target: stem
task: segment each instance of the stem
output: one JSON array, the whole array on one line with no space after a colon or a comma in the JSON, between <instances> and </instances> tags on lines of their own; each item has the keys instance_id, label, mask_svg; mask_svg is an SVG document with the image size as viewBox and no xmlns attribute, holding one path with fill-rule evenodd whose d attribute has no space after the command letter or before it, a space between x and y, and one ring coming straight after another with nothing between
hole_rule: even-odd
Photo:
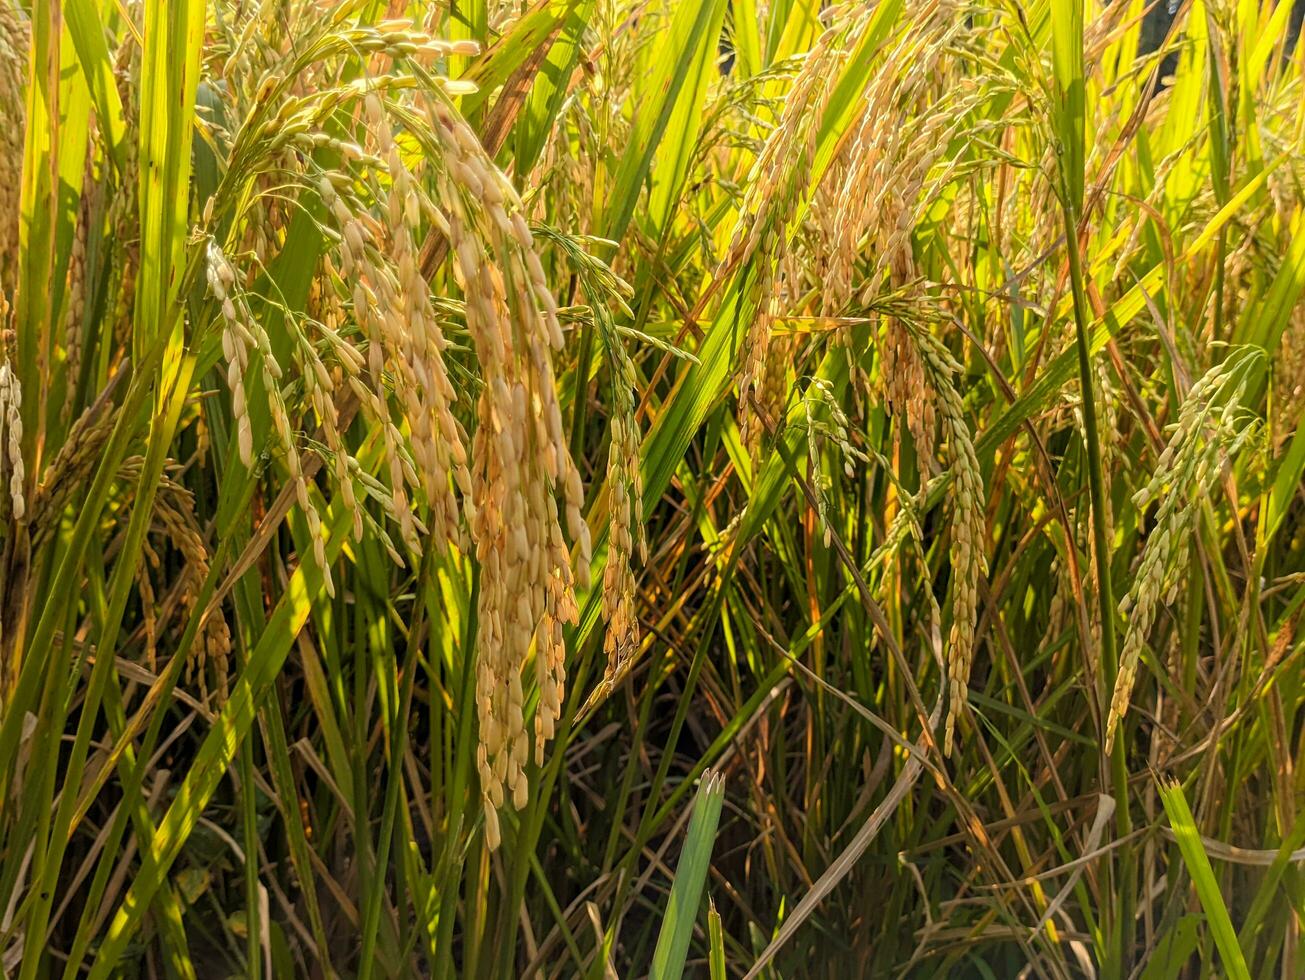
<instances>
[{"instance_id":1,"label":"stem","mask_svg":"<svg viewBox=\"0 0 1305 980\"><path fill-rule=\"evenodd\" d=\"M1098 430L1088 333L1088 315L1078 236L1078 221L1075 209L1066 201L1064 209L1087 451L1093 539L1096 561L1101 640L1101 672L1104 690L1102 705L1109 705L1118 670L1118 656L1114 623L1114 599L1106 513L1107 488ZM1105 975L1120 977L1126 970L1132 945L1134 896L1133 889L1134 871L1131 848L1122 845L1119 850L1119 883L1118 892L1120 907L1119 944L1114 953L1118 958ZM1115 739L1110 761L1111 779L1117 803L1117 829L1121 839L1130 834L1132 829L1128 800L1128 774L1125 757L1124 738Z\"/></svg>"}]
</instances>

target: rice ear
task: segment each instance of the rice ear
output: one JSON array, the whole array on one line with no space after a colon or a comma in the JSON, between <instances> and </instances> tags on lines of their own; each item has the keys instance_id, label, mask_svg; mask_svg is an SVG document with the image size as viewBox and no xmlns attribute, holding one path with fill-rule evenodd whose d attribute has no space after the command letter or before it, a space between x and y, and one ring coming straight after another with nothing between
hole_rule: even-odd
<instances>
[{"instance_id":1,"label":"rice ear","mask_svg":"<svg viewBox=\"0 0 1305 980\"><path fill-rule=\"evenodd\" d=\"M25 111L24 85L28 64L29 29L27 19L7 3L0 3L0 294L11 291L15 286L18 268L18 214L24 151Z\"/></svg>"}]
</instances>

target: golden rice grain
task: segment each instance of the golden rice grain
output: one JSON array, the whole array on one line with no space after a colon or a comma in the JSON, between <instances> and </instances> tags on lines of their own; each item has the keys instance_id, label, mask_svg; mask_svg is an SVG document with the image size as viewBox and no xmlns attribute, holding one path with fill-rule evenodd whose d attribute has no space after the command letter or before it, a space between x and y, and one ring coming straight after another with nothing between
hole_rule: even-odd
<instances>
[{"instance_id":1,"label":"golden rice grain","mask_svg":"<svg viewBox=\"0 0 1305 980\"><path fill-rule=\"evenodd\" d=\"M481 568L477 648L477 701L481 730L478 765L485 802L487 841L496 845L497 811L508 799L519 808L527 799L527 747L520 677L533 643L540 699L535 718L536 754L539 758L561 712L565 681L562 625L577 618L571 558L563 538L555 494L561 492L568 534L577 547L577 566L589 564L589 530L583 518L583 489L565 437L552 369L552 353L563 343L556 306L516 192L492 163L465 122L442 99L427 99L427 116L446 157L440 183L455 277L464 292L467 322L484 380L471 452L471 540Z\"/></svg>"}]
</instances>

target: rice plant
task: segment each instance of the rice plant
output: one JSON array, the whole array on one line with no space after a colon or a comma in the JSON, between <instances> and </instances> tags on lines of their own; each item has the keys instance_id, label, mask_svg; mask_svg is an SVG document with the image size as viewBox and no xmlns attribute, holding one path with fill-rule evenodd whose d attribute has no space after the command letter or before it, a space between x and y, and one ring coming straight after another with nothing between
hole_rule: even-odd
<instances>
[{"instance_id":1,"label":"rice plant","mask_svg":"<svg viewBox=\"0 0 1305 980\"><path fill-rule=\"evenodd\" d=\"M1300 4L1285 0L857 0L0 0L0 976L36 978L765 977L1298 977L1305 971L1305 634L1305 59Z\"/></svg>"}]
</instances>

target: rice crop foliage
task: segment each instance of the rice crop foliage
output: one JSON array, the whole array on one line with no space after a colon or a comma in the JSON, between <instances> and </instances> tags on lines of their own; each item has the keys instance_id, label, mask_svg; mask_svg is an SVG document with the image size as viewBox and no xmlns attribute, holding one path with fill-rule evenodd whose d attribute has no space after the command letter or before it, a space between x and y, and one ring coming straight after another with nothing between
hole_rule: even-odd
<instances>
[{"instance_id":1,"label":"rice crop foliage","mask_svg":"<svg viewBox=\"0 0 1305 980\"><path fill-rule=\"evenodd\" d=\"M0 976L37 978L770 977L1294 977L1305 973L1305 633L1305 8L1291 0L863 0L0 0Z\"/></svg>"}]
</instances>

